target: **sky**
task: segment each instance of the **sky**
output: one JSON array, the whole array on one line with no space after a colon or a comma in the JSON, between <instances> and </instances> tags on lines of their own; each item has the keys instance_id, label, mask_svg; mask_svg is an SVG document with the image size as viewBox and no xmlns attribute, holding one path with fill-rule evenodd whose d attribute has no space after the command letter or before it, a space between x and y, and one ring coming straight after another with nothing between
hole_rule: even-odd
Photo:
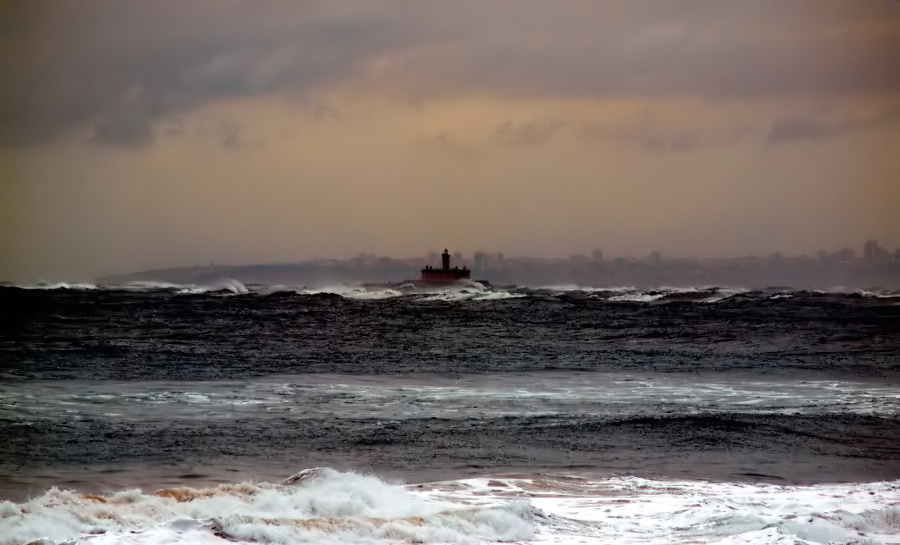
<instances>
[{"instance_id":1,"label":"sky","mask_svg":"<svg viewBox=\"0 0 900 545\"><path fill-rule=\"evenodd\" d=\"M509 255L561 257L601 249L607 256L648 254L706 257L810 253L877 241L892 250L900 246L900 0L707 1L703 0L434 1L150 0L144 2L9 0L0 2L0 281L87 280L104 274L183 265L293 262L319 258L347 258L365 252L402 257L437 251L501 251Z\"/></svg>"}]
</instances>

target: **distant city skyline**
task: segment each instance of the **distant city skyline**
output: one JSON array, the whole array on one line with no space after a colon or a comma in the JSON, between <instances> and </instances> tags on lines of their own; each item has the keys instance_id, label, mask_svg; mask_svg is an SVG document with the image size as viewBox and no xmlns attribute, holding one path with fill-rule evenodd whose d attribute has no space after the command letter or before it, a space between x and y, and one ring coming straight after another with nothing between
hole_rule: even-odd
<instances>
[{"instance_id":1,"label":"distant city skyline","mask_svg":"<svg viewBox=\"0 0 900 545\"><path fill-rule=\"evenodd\" d=\"M847 246L831 250L821 248L813 252L805 252L790 254L775 250L771 252L713 256L693 255L678 255L655 250L642 254L630 252L619 254L609 254L601 249L596 248L588 252L576 252L561 256L552 256L512 254L498 250L488 250L462 251L446 248L451 254L453 263L463 264L477 268L479 258L493 262L518 259L566 262L628 260L643 261L666 260L694 260L705 261L754 259L769 260L781 258L814 258L821 261L840 262L858 261L900 263L900 246L892 250L882 246L874 238L865 241L856 248ZM201 267L207 265L259 266L296 263L372 261L383 259L440 267L441 250L430 250L419 255L405 254L391 255L365 251L342 257L310 257L293 260L245 263L236 262L182 263L173 265L174 268L193 267ZM107 275L125 274L139 271L111 271Z\"/></svg>"},{"instance_id":2,"label":"distant city skyline","mask_svg":"<svg viewBox=\"0 0 900 545\"><path fill-rule=\"evenodd\" d=\"M821 250L814 255L783 255L777 252L764 256L739 256L720 258L698 258L664 255L655 251L645 256L606 256L598 249L590 255L574 254L564 258L547 258L523 256L508 256L502 252L452 253L451 266L472 270L472 280L494 284L538 287L563 284L597 287L630 286L656 287L665 286L719 286L757 288L776 286L823 289L900 289L900 248L890 252L869 239L859 251L846 247L833 252ZM95 280L101 285L123 285L135 282L211 286L229 286L236 282L276 286L321 287L377 282L399 285L416 280L422 268L442 268L441 255L431 251L427 256L401 258L365 253L346 259L320 259L287 263L265 263L238 265L210 264L138 271L105 276Z\"/></svg>"},{"instance_id":3,"label":"distant city skyline","mask_svg":"<svg viewBox=\"0 0 900 545\"><path fill-rule=\"evenodd\" d=\"M88 2L0 2L0 279L18 282L45 280L78 281L118 272L209 263L252 264L352 257L362 252L399 256L421 255L447 247L470 254L483 248L515 256L561 258L600 249L607 255L717 257L832 252L873 239L892 252L900 245L900 3L881 0L814 0L729 3L709 0L561 2L312 2L183 0L128 3L99 0Z\"/></svg>"}]
</instances>

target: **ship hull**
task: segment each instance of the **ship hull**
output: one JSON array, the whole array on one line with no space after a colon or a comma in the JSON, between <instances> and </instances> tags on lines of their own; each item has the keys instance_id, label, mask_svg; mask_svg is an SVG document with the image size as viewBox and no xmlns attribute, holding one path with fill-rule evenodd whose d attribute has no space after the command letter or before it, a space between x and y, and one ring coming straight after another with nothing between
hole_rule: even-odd
<instances>
[{"instance_id":1,"label":"ship hull","mask_svg":"<svg viewBox=\"0 0 900 545\"><path fill-rule=\"evenodd\" d=\"M361 287L368 289L393 289L401 291L405 290L422 289L458 288L475 287L471 284L478 284L486 288L491 288L490 283L486 280L456 279L448 281L441 281L414 279L410 279L399 282L370 282L362 283Z\"/></svg>"},{"instance_id":2,"label":"ship hull","mask_svg":"<svg viewBox=\"0 0 900 545\"><path fill-rule=\"evenodd\" d=\"M440 269L427 266L420 271L421 277L415 280L411 279L400 282L394 282L362 283L362 287L368 289L392 289L399 290L422 289L430 289L452 287L464 288L471 287L474 282L481 288L490 288L490 283L485 280L471 280L471 270L464 266L461 268L457 266L450 268L450 255L446 248L441 256L443 261Z\"/></svg>"}]
</instances>

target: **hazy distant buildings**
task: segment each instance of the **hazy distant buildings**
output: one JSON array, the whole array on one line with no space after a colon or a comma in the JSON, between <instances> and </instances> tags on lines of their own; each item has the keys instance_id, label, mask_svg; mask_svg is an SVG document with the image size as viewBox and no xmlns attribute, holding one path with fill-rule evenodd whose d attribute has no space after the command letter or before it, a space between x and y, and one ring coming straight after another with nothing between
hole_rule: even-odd
<instances>
[{"instance_id":1,"label":"hazy distant buildings","mask_svg":"<svg viewBox=\"0 0 900 545\"><path fill-rule=\"evenodd\" d=\"M892 260L892 255L886 250L878 245L876 241L872 240L868 240L864 243L863 250L863 259L867 262L871 263L888 262Z\"/></svg>"},{"instance_id":2,"label":"hazy distant buildings","mask_svg":"<svg viewBox=\"0 0 900 545\"><path fill-rule=\"evenodd\" d=\"M645 258L626 257L606 258L601 250L592 250L590 258L578 253L564 259L521 257L508 258L501 252L477 251L470 262L476 278L486 278L496 285L510 284L532 286L567 284L600 287L626 286L655 287L666 285L683 286L727 286L753 288L788 286L796 288L900 288L900 248L891 253L872 239L863 243L861 255L849 247L832 252L821 250L813 255L788 256L775 252L765 257L751 256L728 258L678 258L652 252ZM371 281L397 281L414 277L424 264L436 262L438 254L432 252L427 256L398 259L367 253L345 260L329 259L286 264L186 267L105 277L98 282L113 283L141 280L167 281L177 283L202 283L208 278L227 277L246 283L273 283L314 286ZM453 255L457 263L468 263L462 252Z\"/></svg>"}]
</instances>

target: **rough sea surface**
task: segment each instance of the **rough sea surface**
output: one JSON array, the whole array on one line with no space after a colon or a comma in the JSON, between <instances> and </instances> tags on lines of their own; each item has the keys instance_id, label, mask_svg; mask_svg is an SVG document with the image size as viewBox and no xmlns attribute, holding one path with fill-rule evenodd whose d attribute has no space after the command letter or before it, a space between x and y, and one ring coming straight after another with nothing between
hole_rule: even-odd
<instances>
[{"instance_id":1,"label":"rough sea surface","mask_svg":"<svg viewBox=\"0 0 900 545\"><path fill-rule=\"evenodd\" d=\"M209 287L159 284L0 286L0 543L94 544L366 542L469 543L508 542L589 543L854 544L900 543L900 293L890 291L693 288L486 288L475 283L450 289L252 286L227 279Z\"/></svg>"}]
</instances>

